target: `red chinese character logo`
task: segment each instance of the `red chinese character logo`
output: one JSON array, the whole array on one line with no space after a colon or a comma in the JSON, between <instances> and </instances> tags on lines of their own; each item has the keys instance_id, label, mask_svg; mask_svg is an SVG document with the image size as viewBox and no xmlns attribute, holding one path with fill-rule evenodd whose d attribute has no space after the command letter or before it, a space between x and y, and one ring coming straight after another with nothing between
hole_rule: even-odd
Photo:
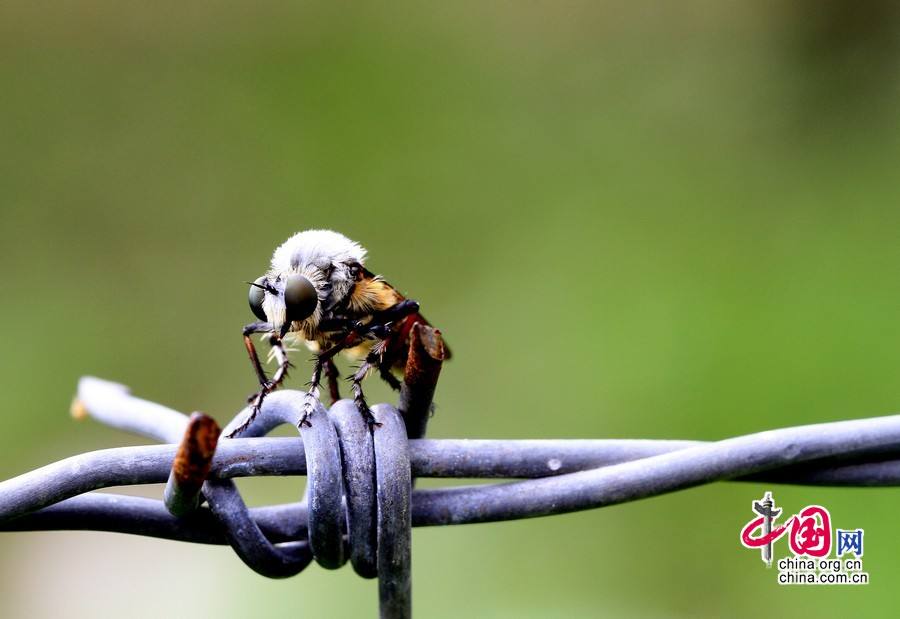
<instances>
[{"instance_id":1,"label":"red chinese character logo","mask_svg":"<svg viewBox=\"0 0 900 619\"><path fill-rule=\"evenodd\" d=\"M828 511L824 507L813 505L805 508L799 514L792 517L791 532L789 539L791 551L796 555L806 555L814 557L827 557L830 553L832 540L831 533L830 516Z\"/></svg>"},{"instance_id":2,"label":"red chinese character logo","mask_svg":"<svg viewBox=\"0 0 900 619\"><path fill-rule=\"evenodd\" d=\"M753 510L761 516L747 523L741 532L741 542L746 548L761 548L763 561L770 565L773 557L773 543L787 533L791 550L796 556L805 555L818 558L826 557L830 554L832 541L830 515L827 509L818 505L807 506L799 513L791 516L783 525L775 526L775 520L782 511L774 507L770 492L763 499L753 503Z\"/></svg>"}]
</instances>

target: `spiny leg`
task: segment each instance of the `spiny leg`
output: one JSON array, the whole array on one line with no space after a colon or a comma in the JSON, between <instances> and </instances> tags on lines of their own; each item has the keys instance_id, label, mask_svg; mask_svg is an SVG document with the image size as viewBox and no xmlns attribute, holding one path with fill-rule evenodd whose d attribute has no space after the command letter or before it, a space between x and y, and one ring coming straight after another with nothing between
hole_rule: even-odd
<instances>
[{"instance_id":1,"label":"spiny leg","mask_svg":"<svg viewBox=\"0 0 900 619\"><path fill-rule=\"evenodd\" d=\"M287 377L288 370L292 365L289 360L287 354L280 337L273 333L269 337L269 343L278 364L278 367L273 375L272 379L267 384L267 393L273 391L279 387Z\"/></svg>"},{"instance_id":2,"label":"spiny leg","mask_svg":"<svg viewBox=\"0 0 900 619\"><path fill-rule=\"evenodd\" d=\"M265 397L279 387L287 376L288 369L291 365L289 361L280 339L273 333L268 339L279 365L271 379L262 383L259 391L251 396L248 400L251 405L251 412L247 419L237 428L229 434L229 438L233 438L243 432L253 421L259 413Z\"/></svg>"},{"instance_id":3,"label":"spiny leg","mask_svg":"<svg viewBox=\"0 0 900 619\"><path fill-rule=\"evenodd\" d=\"M375 346L370 353L371 361L377 364L380 377L395 391L401 390L401 381L392 373L391 368L395 360L392 353L395 338L394 334L390 334Z\"/></svg>"},{"instance_id":4,"label":"spiny leg","mask_svg":"<svg viewBox=\"0 0 900 619\"><path fill-rule=\"evenodd\" d=\"M261 364L256 350L250 338L251 333L268 330L272 326L267 323L254 323L244 327L244 341L255 370L260 381L260 390L249 397L248 401L251 405L251 412L247 419L238 427L229 434L227 438L232 438L243 432L258 415L265 397L280 386L286 377L290 363L280 338L274 333L270 333L268 341L279 364L271 379L267 378Z\"/></svg>"},{"instance_id":5,"label":"spiny leg","mask_svg":"<svg viewBox=\"0 0 900 619\"><path fill-rule=\"evenodd\" d=\"M256 404L257 412L266 395L277 389L283 382L287 376L288 368L292 365L288 359L286 352L279 337L273 333L269 336L268 341L272 349L274 357L278 363L278 367L272 377L262 382L260 391L248 397L248 402Z\"/></svg>"},{"instance_id":6,"label":"spiny leg","mask_svg":"<svg viewBox=\"0 0 900 619\"><path fill-rule=\"evenodd\" d=\"M328 359L325 363L324 370L327 380L328 378L329 390L332 404L340 400L340 393L338 381L339 373L336 365L332 359Z\"/></svg>"},{"instance_id":7,"label":"spiny leg","mask_svg":"<svg viewBox=\"0 0 900 619\"><path fill-rule=\"evenodd\" d=\"M391 327L396 321L403 320L409 315L418 311L420 305L415 301L406 299L391 307L375 314L371 322L365 328L381 340L372 350L369 360L373 364L377 365L380 377L394 390L399 391L401 387L401 381L392 373L391 368L397 360L398 351L394 345L397 334Z\"/></svg>"},{"instance_id":8,"label":"spiny leg","mask_svg":"<svg viewBox=\"0 0 900 619\"><path fill-rule=\"evenodd\" d=\"M354 375L350 377L354 399L361 413L370 425L381 425L376 423L362 393L361 383L370 369L381 365L383 353L390 334L390 323L417 311L419 307L417 302L410 300L404 300L381 312L377 312L372 315L372 320L364 324L359 321L353 323L341 317L332 317L332 321L349 329L342 340L316 357L313 375L309 383L308 397L304 405L304 411L298 426L311 425L308 419L319 396L319 386L323 370L327 371L332 399L336 401L339 397L336 380L336 367L333 381L329 364L333 367L332 358L341 350L354 346L366 335L374 335L382 340L368 355L365 362ZM399 382L392 375L386 380L394 389L399 389Z\"/></svg>"},{"instance_id":9,"label":"spiny leg","mask_svg":"<svg viewBox=\"0 0 900 619\"><path fill-rule=\"evenodd\" d=\"M308 420L319 397L319 387L323 370L328 363L332 361L333 357L339 352L347 347L351 347L359 341L359 337L356 333L352 332L344 336L344 338L327 350L317 355L314 360L314 370L311 379L308 384L309 387L306 400L304 403L304 411L298 426L302 427L311 425Z\"/></svg>"},{"instance_id":10,"label":"spiny leg","mask_svg":"<svg viewBox=\"0 0 900 619\"><path fill-rule=\"evenodd\" d=\"M243 327L242 332L244 344L251 362L259 381L259 385L264 385L268 380L260 361L251 337L252 334L262 332L269 332L273 331L272 324L265 322L254 322Z\"/></svg>"},{"instance_id":11,"label":"spiny leg","mask_svg":"<svg viewBox=\"0 0 900 619\"><path fill-rule=\"evenodd\" d=\"M368 360L363 362L355 373L350 377L351 383L351 389L353 393L356 406L363 417L370 426L378 426L382 425L375 421L374 417L369 408L362 390L361 383L369 372L374 366Z\"/></svg>"},{"instance_id":12,"label":"spiny leg","mask_svg":"<svg viewBox=\"0 0 900 619\"><path fill-rule=\"evenodd\" d=\"M357 408L370 427L380 427L381 424L376 421L366 401L363 393L361 384L371 370L377 366L380 355L378 346L369 353L364 361L353 375L349 379L351 382L351 388Z\"/></svg>"},{"instance_id":13,"label":"spiny leg","mask_svg":"<svg viewBox=\"0 0 900 619\"><path fill-rule=\"evenodd\" d=\"M323 369L327 359L323 359L324 353L314 358L314 369L311 379L307 384L307 395L304 402L302 415L298 427L306 426L310 428L311 424L307 419L312 413L314 407L319 398L319 386Z\"/></svg>"}]
</instances>

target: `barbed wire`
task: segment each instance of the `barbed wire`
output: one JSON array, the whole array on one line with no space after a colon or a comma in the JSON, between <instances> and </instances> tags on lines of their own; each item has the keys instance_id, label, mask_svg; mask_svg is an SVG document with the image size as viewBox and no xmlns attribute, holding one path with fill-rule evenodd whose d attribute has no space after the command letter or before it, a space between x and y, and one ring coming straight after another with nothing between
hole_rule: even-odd
<instances>
[{"instance_id":1,"label":"barbed wire","mask_svg":"<svg viewBox=\"0 0 900 619\"><path fill-rule=\"evenodd\" d=\"M0 531L91 530L127 533L205 544L228 544L251 569L273 579L295 575L313 561L332 570L350 562L360 577L378 578L381 617L411 616L411 527L473 523L550 515L617 504L722 480L838 486L887 486L900 484L900 415L771 430L714 442L663 440L474 440L407 438L423 434L437 372L426 381L408 381L401 396L403 412L383 403L372 408L380 427L370 429L351 400L338 401L327 411L318 403L308 425L299 426L308 394L286 390L271 394L241 437L218 442L219 426L202 414L187 415L131 395L124 386L94 378L81 379L74 409L110 426L158 440L165 444L107 449L73 456L0 483ZM307 497L295 503L248 509L234 485L233 478L274 475L307 475ZM511 479L517 480L485 485L413 490L413 477ZM106 487L167 482L164 500L90 492ZM263 436L282 423L299 427L299 438L275 438ZM238 427L250 412L245 408L222 432Z\"/></svg>"}]
</instances>

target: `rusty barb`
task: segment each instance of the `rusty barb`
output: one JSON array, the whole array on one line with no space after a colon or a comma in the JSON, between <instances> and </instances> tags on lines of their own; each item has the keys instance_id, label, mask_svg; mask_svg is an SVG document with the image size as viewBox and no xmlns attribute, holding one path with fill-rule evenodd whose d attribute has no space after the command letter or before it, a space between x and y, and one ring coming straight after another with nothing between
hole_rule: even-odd
<instances>
[{"instance_id":1,"label":"rusty barb","mask_svg":"<svg viewBox=\"0 0 900 619\"><path fill-rule=\"evenodd\" d=\"M385 403L371 409L380 426L372 430L351 399L338 401L328 411L318 402L307 426L299 427L306 414L308 393L282 389L271 394L240 438L219 441L221 431L215 421L200 412L188 416L162 405L132 396L125 386L89 377L82 378L71 411L75 418L89 417L110 426L145 436L164 444L108 449L73 456L0 483L0 531L93 530L135 534L205 544L228 544L246 565L264 577L293 577L313 562L329 570L349 562L360 577L377 578L381 617L396 619L411 617L411 527L499 521L550 515L609 506L719 481L840 486L900 486L900 415L783 428L708 442L674 440L432 440L423 438L440 370L448 354L438 330L418 323L413 329L398 410ZM266 475L307 475L306 497L295 503L247 508L233 478ZM167 480L164 501L90 491L116 486L159 483ZM420 489L412 488L414 477L503 480L496 483ZM294 427L299 437L265 437L282 423ZM227 433L250 415L250 407L242 409L221 432Z\"/></svg>"},{"instance_id":2,"label":"rusty barb","mask_svg":"<svg viewBox=\"0 0 900 619\"><path fill-rule=\"evenodd\" d=\"M220 427L214 419L200 412L194 412L191 416L176 454L164 493L164 504L173 516L182 516L198 508L200 504L201 489L211 470L211 465L221 431Z\"/></svg>"}]
</instances>

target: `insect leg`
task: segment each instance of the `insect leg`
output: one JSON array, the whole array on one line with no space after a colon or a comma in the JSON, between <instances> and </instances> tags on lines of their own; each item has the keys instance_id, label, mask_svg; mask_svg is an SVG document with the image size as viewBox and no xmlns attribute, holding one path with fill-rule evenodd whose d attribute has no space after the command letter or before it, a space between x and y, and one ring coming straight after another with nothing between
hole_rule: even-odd
<instances>
[{"instance_id":1,"label":"insect leg","mask_svg":"<svg viewBox=\"0 0 900 619\"><path fill-rule=\"evenodd\" d=\"M268 379L263 369L253 342L250 336L255 333L274 331L272 325L266 322L254 322L243 327L242 331L244 344L249 356L252 365L257 375L260 385L266 384Z\"/></svg>"},{"instance_id":2,"label":"insect leg","mask_svg":"<svg viewBox=\"0 0 900 619\"><path fill-rule=\"evenodd\" d=\"M304 412L298 425L301 426L307 426L311 425L308 420L309 415L313 412L314 402L319 398L319 387L323 370L328 362L332 362L333 357L342 350L348 347L355 345L358 341L359 337L354 331L346 335L342 340L327 350L319 354L315 357L313 374L308 386L309 387L307 400L304 405Z\"/></svg>"},{"instance_id":3,"label":"insect leg","mask_svg":"<svg viewBox=\"0 0 900 619\"><path fill-rule=\"evenodd\" d=\"M333 403L337 402L340 398L339 384L338 383L339 373L336 365L332 359L328 359L325 363L324 368L325 374L328 380L330 396Z\"/></svg>"},{"instance_id":4,"label":"insect leg","mask_svg":"<svg viewBox=\"0 0 900 619\"><path fill-rule=\"evenodd\" d=\"M269 323L260 322L247 325L243 330L244 342L260 383L260 390L248 399L251 404L251 412L247 419L238 427L229 434L228 439L238 435L249 426L258 414L260 410L265 397L280 386L287 376L288 369L291 365L282 344L281 340L274 332L270 333L268 340L279 365L272 378L268 379L263 369L256 350L250 337L252 333L264 331L272 331Z\"/></svg>"},{"instance_id":5,"label":"insect leg","mask_svg":"<svg viewBox=\"0 0 900 619\"><path fill-rule=\"evenodd\" d=\"M354 401L359 411L370 427L378 427L382 424L377 423L369 408L362 390L361 384L371 370L377 366L381 355L381 346L377 346L370 351L366 358L354 374L350 377L351 385L351 389L354 395Z\"/></svg>"},{"instance_id":6,"label":"insect leg","mask_svg":"<svg viewBox=\"0 0 900 619\"><path fill-rule=\"evenodd\" d=\"M278 367L273 375L271 379L264 380L261 384L261 390L248 398L248 402L256 402L257 409L261 404L264 397L279 387L287 376L288 369L292 366L289 360L280 338L273 333L269 336L268 340L274 354L274 357L278 363Z\"/></svg>"},{"instance_id":7,"label":"insect leg","mask_svg":"<svg viewBox=\"0 0 900 619\"><path fill-rule=\"evenodd\" d=\"M358 322L352 326L354 330L361 335L365 335L370 333L381 339L386 339L390 331L390 327L391 323L395 322L419 311L419 304L415 301L406 299L386 309L372 313L370 321L366 323Z\"/></svg>"},{"instance_id":8,"label":"insect leg","mask_svg":"<svg viewBox=\"0 0 900 619\"><path fill-rule=\"evenodd\" d=\"M375 314L376 320L382 324L395 321L402 318L419 311L419 303L410 299L405 299L392 306L380 311Z\"/></svg>"},{"instance_id":9,"label":"insect leg","mask_svg":"<svg viewBox=\"0 0 900 619\"><path fill-rule=\"evenodd\" d=\"M361 383L364 379L370 370L375 366L366 359L350 378L351 382L351 387L354 397L354 401L360 413L370 426L379 426L369 408L362 390Z\"/></svg>"},{"instance_id":10,"label":"insect leg","mask_svg":"<svg viewBox=\"0 0 900 619\"><path fill-rule=\"evenodd\" d=\"M392 330L392 324L418 311L420 305L415 301L406 299L382 311L373 314L371 321L365 324L357 323L354 328L361 333L369 333L381 339L379 345L375 347L367 360L370 366L367 370L377 366L381 378L393 389L399 391L402 383L390 371L395 359L389 359L385 356L391 352L391 343L395 336ZM356 391L360 389L357 383Z\"/></svg>"},{"instance_id":11,"label":"insect leg","mask_svg":"<svg viewBox=\"0 0 900 619\"><path fill-rule=\"evenodd\" d=\"M399 391L401 388L401 382L391 371L390 363L381 362L378 366L380 377L394 390Z\"/></svg>"},{"instance_id":12,"label":"insect leg","mask_svg":"<svg viewBox=\"0 0 900 619\"><path fill-rule=\"evenodd\" d=\"M289 360L283 346L281 338L273 333L269 338L269 343L273 351L275 359L278 363L278 367L271 380L266 383L266 390L269 392L273 391L279 387L287 376L288 369L292 366Z\"/></svg>"},{"instance_id":13,"label":"insect leg","mask_svg":"<svg viewBox=\"0 0 900 619\"><path fill-rule=\"evenodd\" d=\"M391 369L396 359L393 353L395 337L394 334L390 334L375 347L372 351L377 360L377 367L381 378L394 390L399 391L401 387L401 381L392 373Z\"/></svg>"}]
</instances>

